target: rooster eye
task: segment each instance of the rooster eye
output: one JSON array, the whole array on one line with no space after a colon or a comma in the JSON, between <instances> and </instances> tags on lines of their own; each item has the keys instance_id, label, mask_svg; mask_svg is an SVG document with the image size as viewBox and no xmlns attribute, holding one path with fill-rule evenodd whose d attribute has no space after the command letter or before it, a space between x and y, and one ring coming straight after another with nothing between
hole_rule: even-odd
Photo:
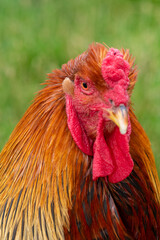
<instances>
[{"instance_id":1,"label":"rooster eye","mask_svg":"<svg viewBox=\"0 0 160 240\"><path fill-rule=\"evenodd\" d=\"M81 85L83 89L87 90L88 88L88 84L86 82L82 82Z\"/></svg>"}]
</instances>

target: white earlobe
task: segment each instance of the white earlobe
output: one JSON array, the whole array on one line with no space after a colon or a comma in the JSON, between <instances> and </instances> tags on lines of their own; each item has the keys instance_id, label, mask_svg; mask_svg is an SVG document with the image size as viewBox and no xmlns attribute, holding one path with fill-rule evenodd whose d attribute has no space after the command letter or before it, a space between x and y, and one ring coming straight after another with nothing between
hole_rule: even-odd
<instances>
[{"instance_id":1,"label":"white earlobe","mask_svg":"<svg viewBox=\"0 0 160 240\"><path fill-rule=\"evenodd\" d=\"M67 76L63 81L62 86L64 93L71 95L74 95L74 84Z\"/></svg>"}]
</instances>

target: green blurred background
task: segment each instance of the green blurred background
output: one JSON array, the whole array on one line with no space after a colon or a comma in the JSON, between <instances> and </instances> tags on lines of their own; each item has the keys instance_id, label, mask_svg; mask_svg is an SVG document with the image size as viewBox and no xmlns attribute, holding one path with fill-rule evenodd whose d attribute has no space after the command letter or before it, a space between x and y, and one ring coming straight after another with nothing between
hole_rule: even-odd
<instances>
[{"instance_id":1,"label":"green blurred background","mask_svg":"<svg viewBox=\"0 0 160 240\"><path fill-rule=\"evenodd\" d=\"M80 0L76 1L72 0L0 0L0 150L1 150L15 126L23 115L33 99L35 93L41 88L40 84L46 79L46 74L56 68L60 68L62 64L75 57L87 49L89 44L93 42L104 42L111 47L121 48L122 47L130 49L131 53L135 56L139 71L139 75L132 99L134 103L135 112L138 118L148 135L152 144L152 148L155 156L157 167L160 175L160 1L142 0Z\"/></svg>"}]
</instances>

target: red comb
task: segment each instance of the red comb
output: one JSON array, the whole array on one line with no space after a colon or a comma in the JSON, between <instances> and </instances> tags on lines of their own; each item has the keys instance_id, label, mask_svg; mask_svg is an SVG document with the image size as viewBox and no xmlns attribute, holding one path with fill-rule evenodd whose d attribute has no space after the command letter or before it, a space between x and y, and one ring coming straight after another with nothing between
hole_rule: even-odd
<instances>
[{"instance_id":1,"label":"red comb","mask_svg":"<svg viewBox=\"0 0 160 240\"><path fill-rule=\"evenodd\" d=\"M116 84L123 86L124 89L128 89L127 88L129 84L129 79L128 77L130 69L129 63L125 60L123 58L123 54L117 49L111 48L108 52L102 63L102 74L104 79L107 83L109 87L113 88Z\"/></svg>"}]
</instances>

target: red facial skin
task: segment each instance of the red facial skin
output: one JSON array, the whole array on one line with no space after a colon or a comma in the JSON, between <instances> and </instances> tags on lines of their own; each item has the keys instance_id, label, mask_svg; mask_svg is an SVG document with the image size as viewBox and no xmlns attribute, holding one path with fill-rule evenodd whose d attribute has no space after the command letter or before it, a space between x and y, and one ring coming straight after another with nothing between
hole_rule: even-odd
<instances>
[{"instance_id":1,"label":"red facial skin","mask_svg":"<svg viewBox=\"0 0 160 240\"><path fill-rule=\"evenodd\" d=\"M88 136L92 137L90 138L95 138L96 136L97 129L99 117L98 116L99 112L103 112L101 113L105 116L105 120L106 122L108 127L108 131L110 132L110 128L112 128L116 125L112 122L108 120L106 117L106 111L105 113L103 109L107 109L112 107L112 103L108 100L109 101L105 101L106 97L105 91L103 94L98 91L94 85L89 79L85 80L77 76L76 75L74 86L75 84L74 91L74 95L73 102L75 109L78 114L80 120L83 125ZM87 89L84 88L82 84L86 83L88 87Z\"/></svg>"},{"instance_id":2,"label":"red facial skin","mask_svg":"<svg viewBox=\"0 0 160 240\"><path fill-rule=\"evenodd\" d=\"M100 92L96 87L92 81L88 78L84 79L77 74L74 81L74 92L73 96L67 95L66 108L68 119L68 126L75 141L80 149L86 154L93 156L93 180L95 180L99 177L104 177L109 176L109 181L114 182L120 181L127 177L131 172L133 168L133 163L129 151L129 136L131 131L130 126L130 120L129 123L129 130L126 134L122 135L117 127L108 117L106 109L112 109L116 108L121 104L125 105L128 109L128 103L129 97L127 92L127 88L129 83L128 77L129 71L129 64L122 58L122 54L117 50L111 49L108 53L102 64L102 75L107 87Z\"/></svg>"}]
</instances>

